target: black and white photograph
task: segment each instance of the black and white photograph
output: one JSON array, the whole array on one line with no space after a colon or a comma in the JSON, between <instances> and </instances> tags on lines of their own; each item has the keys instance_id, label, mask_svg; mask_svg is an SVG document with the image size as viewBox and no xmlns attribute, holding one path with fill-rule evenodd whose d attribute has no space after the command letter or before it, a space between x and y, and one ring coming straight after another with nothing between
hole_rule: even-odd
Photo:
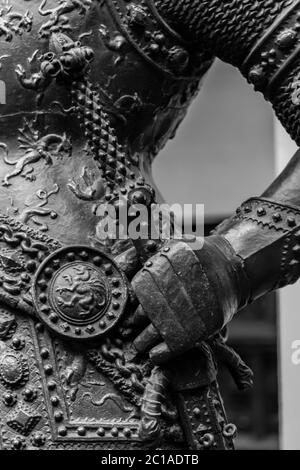
<instances>
[{"instance_id":1,"label":"black and white photograph","mask_svg":"<svg viewBox=\"0 0 300 470\"><path fill-rule=\"evenodd\" d=\"M204 465L206 451L270 451L300 450L300 149L300 0L0 0L0 454L40 456L41 462L60 451L89 454L100 465L118 465L131 469L140 465Z\"/></svg>"}]
</instances>

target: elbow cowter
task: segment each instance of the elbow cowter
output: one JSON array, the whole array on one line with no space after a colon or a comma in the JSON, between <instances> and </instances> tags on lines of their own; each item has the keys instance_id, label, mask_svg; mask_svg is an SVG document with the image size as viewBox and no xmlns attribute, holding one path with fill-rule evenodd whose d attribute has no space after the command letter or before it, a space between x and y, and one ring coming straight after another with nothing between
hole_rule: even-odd
<instances>
[{"instance_id":1,"label":"elbow cowter","mask_svg":"<svg viewBox=\"0 0 300 470\"><path fill-rule=\"evenodd\" d=\"M202 49L239 68L247 80L254 86L255 90L261 92L267 100L271 102L277 116L292 138L300 145L300 0L155 0L156 7L160 14L169 25L187 39L193 41Z\"/></svg>"}]
</instances>

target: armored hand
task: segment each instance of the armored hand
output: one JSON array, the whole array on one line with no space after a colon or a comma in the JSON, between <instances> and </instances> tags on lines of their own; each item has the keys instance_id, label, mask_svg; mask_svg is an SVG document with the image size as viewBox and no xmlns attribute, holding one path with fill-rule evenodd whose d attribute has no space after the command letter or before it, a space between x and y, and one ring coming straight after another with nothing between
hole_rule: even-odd
<instances>
[{"instance_id":1,"label":"armored hand","mask_svg":"<svg viewBox=\"0 0 300 470\"><path fill-rule=\"evenodd\" d=\"M192 348L213 335L229 322L240 306L244 303L247 296L248 286L241 259L237 257L230 244L222 236L212 236L198 241L195 249L195 245L188 242L178 241L171 241L157 254L151 258L133 280L133 287L140 303L139 307L136 313L136 323L145 328L134 342L135 348L141 353L150 351L150 356L154 362L159 364Z\"/></svg>"}]
</instances>

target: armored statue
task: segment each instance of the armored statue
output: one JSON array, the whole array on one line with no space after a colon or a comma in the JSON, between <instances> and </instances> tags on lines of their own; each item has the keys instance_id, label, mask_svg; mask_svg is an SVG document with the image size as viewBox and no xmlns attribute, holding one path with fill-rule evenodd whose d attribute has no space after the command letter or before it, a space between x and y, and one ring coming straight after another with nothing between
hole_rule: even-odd
<instances>
[{"instance_id":1,"label":"armored statue","mask_svg":"<svg viewBox=\"0 0 300 470\"><path fill-rule=\"evenodd\" d=\"M104 241L100 234L111 207L116 210L116 224L122 207L129 213L138 203L149 209L162 199L151 177L151 163L158 152L176 132L215 57L238 67L246 79L271 102L278 117L295 141L300 144L300 1L294 0L0 0L0 75L2 96L0 108L0 391L0 446L5 449L232 449L236 427L228 423L217 383L217 361L225 362L240 389L252 385L252 372L226 343L224 328L238 310L266 293L294 282L300 277L300 161L297 153L280 176L262 196L249 199L196 248L188 239L150 237L151 220L145 223L150 235L144 239L119 238L111 233Z\"/></svg>"}]
</instances>

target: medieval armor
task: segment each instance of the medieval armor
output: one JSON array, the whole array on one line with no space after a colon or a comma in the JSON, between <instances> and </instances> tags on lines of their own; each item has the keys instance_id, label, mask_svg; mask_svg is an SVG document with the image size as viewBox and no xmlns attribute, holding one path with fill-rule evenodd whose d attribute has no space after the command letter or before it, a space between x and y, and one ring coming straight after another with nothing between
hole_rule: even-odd
<instances>
[{"instance_id":1,"label":"medieval armor","mask_svg":"<svg viewBox=\"0 0 300 470\"><path fill-rule=\"evenodd\" d=\"M120 211L141 204L148 209L161 198L151 178L151 162L163 145L174 135L215 56L235 64L272 104L289 132L299 141L297 53L299 1L289 0L241 1L202 0L10 0L0 9L0 77L7 89L0 115L1 184L0 229L0 402L1 446L5 449L128 449L159 448L232 449L236 428L227 421L216 378L216 360L225 362L240 389L252 385L252 372L226 343L221 331L240 307L268 291L295 281L300 276L298 257L299 197L295 186L298 158L264 196L247 202L211 236L202 241L201 251L194 249L187 239L121 240L111 234L104 241L99 234L112 206L118 223ZM265 263L272 254L274 263Z\"/></svg>"}]
</instances>

